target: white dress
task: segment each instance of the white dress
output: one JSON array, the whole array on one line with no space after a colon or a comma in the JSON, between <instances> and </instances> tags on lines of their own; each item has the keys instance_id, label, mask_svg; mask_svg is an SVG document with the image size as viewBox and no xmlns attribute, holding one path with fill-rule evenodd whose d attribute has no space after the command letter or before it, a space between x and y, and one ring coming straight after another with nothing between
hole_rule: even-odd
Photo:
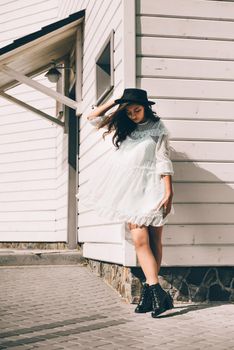
<instances>
[{"instance_id":1,"label":"white dress","mask_svg":"<svg viewBox=\"0 0 234 350\"><path fill-rule=\"evenodd\" d=\"M90 177L86 186L86 191L81 194L77 193L76 197L80 199L83 205L88 208L96 211L98 215L106 218L112 221L118 221L130 222L139 225L163 226L167 221L170 214L174 214L174 208L172 203L171 212L163 219L163 207L159 211L157 207L165 195L165 184L161 174L174 174L172 163L170 159L169 138L169 133L162 121L154 119L138 124L136 129L120 144L119 150L113 145L113 152L104 158L101 165L96 169L94 174ZM104 118L100 116L88 121L95 126ZM112 133L106 137L113 137Z\"/></svg>"}]
</instances>

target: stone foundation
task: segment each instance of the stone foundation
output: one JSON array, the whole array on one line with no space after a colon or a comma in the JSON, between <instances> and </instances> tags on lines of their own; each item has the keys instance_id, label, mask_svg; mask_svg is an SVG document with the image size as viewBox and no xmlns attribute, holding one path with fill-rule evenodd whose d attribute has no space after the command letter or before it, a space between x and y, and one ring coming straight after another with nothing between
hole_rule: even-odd
<instances>
[{"instance_id":1,"label":"stone foundation","mask_svg":"<svg viewBox=\"0 0 234 350\"><path fill-rule=\"evenodd\" d=\"M233 267L161 267L159 275L160 284L165 290L169 290L175 301L181 302L197 302L220 301L234 301L234 271ZM145 280L144 273L140 267L123 267L125 266L87 259L89 268L97 275L101 277L105 282L116 290L127 302L134 303L138 303L142 284L140 283Z\"/></svg>"},{"instance_id":2,"label":"stone foundation","mask_svg":"<svg viewBox=\"0 0 234 350\"><path fill-rule=\"evenodd\" d=\"M68 244L65 242L0 242L0 249L8 248L15 249L54 249L59 250L64 249L68 249ZM77 244L77 249L82 250L80 244Z\"/></svg>"}]
</instances>

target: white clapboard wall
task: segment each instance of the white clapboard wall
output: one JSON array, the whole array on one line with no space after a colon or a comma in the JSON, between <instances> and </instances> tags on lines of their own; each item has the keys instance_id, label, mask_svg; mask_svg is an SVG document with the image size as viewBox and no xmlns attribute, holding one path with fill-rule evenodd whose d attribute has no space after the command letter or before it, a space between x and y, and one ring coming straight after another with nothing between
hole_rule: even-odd
<instances>
[{"instance_id":1,"label":"white clapboard wall","mask_svg":"<svg viewBox=\"0 0 234 350\"><path fill-rule=\"evenodd\" d=\"M197 0L137 0L136 32L137 40L137 87L146 89L150 98L156 102L154 108L167 126L171 135L171 152L175 173L173 178L175 215L170 216L170 222L165 226L163 238L164 246L163 266L188 265L233 265L234 261L233 249L234 245L234 87L234 2Z\"/></svg>"},{"instance_id":2,"label":"white clapboard wall","mask_svg":"<svg viewBox=\"0 0 234 350\"><path fill-rule=\"evenodd\" d=\"M66 0L60 1L59 14L60 18L67 16L71 13L85 9L84 37L83 48L82 113L83 113L80 121L80 152L78 182L80 191L85 190L85 184L90 174L98 166L98 162L112 148L109 136L104 143L101 137L103 131L98 131L86 120L86 116L90 113L91 107L95 102L95 58L101 48L113 29L115 30L114 39L114 83L115 87L112 98L117 98L117 94L121 95L124 85L123 62L123 8L121 0L111 1L107 0L103 1L78 1ZM125 239L125 225L121 222L110 222L103 218L98 217L94 211L87 210L82 204L81 199L78 202L78 241L83 243L83 256L103 261L122 263L130 261L135 261L135 254L132 243Z\"/></svg>"},{"instance_id":3,"label":"white clapboard wall","mask_svg":"<svg viewBox=\"0 0 234 350\"><path fill-rule=\"evenodd\" d=\"M66 232L64 228L65 212L63 208L66 196L67 186L67 146L61 128L38 116L20 107L0 98L0 229L0 241L21 241L66 241ZM38 0L18 0L12 1L0 0L0 46L3 47L18 38L31 33L46 25L56 21L58 17L58 0L50 0L46 1ZM50 98L24 85L20 85L8 91L8 93L49 114L55 115L55 102ZM42 75L34 78L49 87L55 88L54 84L49 83Z\"/></svg>"}]
</instances>

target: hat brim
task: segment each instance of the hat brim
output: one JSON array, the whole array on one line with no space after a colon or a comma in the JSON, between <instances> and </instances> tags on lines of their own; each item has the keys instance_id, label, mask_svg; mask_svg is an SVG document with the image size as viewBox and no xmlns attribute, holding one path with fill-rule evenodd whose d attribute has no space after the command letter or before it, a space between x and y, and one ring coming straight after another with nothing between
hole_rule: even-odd
<instances>
[{"instance_id":1,"label":"hat brim","mask_svg":"<svg viewBox=\"0 0 234 350\"><path fill-rule=\"evenodd\" d=\"M147 101L133 100L129 100L123 99L119 98L121 99L117 99L114 101L118 104L127 103L127 102L134 103L143 104L143 105L147 104L152 105L156 103L154 102L149 100Z\"/></svg>"}]
</instances>

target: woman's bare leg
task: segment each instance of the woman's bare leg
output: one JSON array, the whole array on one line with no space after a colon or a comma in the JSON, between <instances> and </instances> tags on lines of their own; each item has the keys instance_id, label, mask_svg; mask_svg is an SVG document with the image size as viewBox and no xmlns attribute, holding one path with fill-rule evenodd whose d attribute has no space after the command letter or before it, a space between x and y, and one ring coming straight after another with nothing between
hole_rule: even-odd
<instances>
[{"instance_id":1,"label":"woman's bare leg","mask_svg":"<svg viewBox=\"0 0 234 350\"><path fill-rule=\"evenodd\" d=\"M156 259L155 259L150 246L149 237L148 227L146 226L139 227L138 225L130 223L128 223L128 226L131 232L132 238L133 241L135 246L136 252L139 262L147 280L147 283L150 285L158 283L158 268Z\"/></svg>"},{"instance_id":2,"label":"woman's bare leg","mask_svg":"<svg viewBox=\"0 0 234 350\"><path fill-rule=\"evenodd\" d=\"M150 246L156 261L157 261L158 273L159 273L161 265L162 257L162 238L163 226L156 227L154 226L149 226L149 236Z\"/></svg>"}]
</instances>

